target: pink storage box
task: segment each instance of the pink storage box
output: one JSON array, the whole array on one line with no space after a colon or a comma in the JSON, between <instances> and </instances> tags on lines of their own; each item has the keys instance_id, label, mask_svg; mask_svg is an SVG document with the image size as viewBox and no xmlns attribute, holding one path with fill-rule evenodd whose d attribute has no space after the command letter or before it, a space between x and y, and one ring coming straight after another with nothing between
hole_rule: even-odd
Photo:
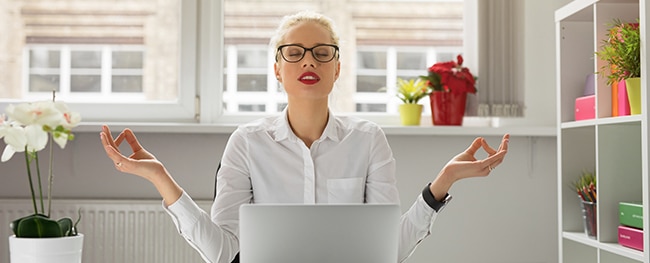
<instances>
[{"instance_id":1,"label":"pink storage box","mask_svg":"<svg viewBox=\"0 0 650 263\"><path fill-rule=\"evenodd\" d=\"M643 251L643 230L635 228L624 226L618 226L618 241L620 245L638 250Z\"/></svg>"},{"instance_id":2,"label":"pink storage box","mask_svg":"<svg viewBox=\"0 0 650 263\"><path fill-rule=\"evenodd\" d=\"M595 95L588 95L590 96L585 96L577 98L575 102L575 119L576 121L580 120L595 119Z\"/></svg>"}]
</instances>

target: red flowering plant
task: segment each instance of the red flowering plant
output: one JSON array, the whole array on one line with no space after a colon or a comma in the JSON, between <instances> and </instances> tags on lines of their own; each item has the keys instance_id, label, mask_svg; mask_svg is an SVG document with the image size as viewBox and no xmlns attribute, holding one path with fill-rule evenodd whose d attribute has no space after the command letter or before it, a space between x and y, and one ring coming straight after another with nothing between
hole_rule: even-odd
<instances>
[{"instance_id":1,"label":"red flowering plant","mask_svg":"<svg viewBox=\"0 0 650 263\"><path fill-rule=\"evenodd\" d=\"M455 93L476 93L476 89L475 84L477 77L471 74L468 68L462 66L463 60L462 54L457 56L457 61L451 61L435 63L435 64L428 68L428 75L424 76L420 76L420 78L426 80L429 86L435 91L443 91Z\"/></svg>"}]
</instances>

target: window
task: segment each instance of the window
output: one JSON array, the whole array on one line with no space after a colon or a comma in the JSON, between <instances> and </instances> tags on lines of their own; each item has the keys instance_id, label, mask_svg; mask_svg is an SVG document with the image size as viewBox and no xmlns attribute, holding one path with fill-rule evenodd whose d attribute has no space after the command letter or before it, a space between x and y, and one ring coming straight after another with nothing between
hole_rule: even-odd
<instances>
[{"instance_id":1,"label":"window","mask_svg":"<svg viewBox=\"0 0 650 263\"><path fill-rule=\"evenodd\" d=\"M197 13L197 0L125 0L117 4L113 1L103 0L82 1L62 0L55 3L45 0L0 0L0 15L7 18L8 23L0 24L0 46L4 47L0 52L0 68L11 69L0 73L0 85L4 85L0 91L0 107L4 108L10 102L52 99L52 91L56 91L56 99L65 101L74 109L81 112L84 121L136 120L141 121L161 120L194 121L195 113L194 103L195 83L194 67L181 67L181 65L193 65L195 60L196 24L192 19ZM181 30L182 26L191 30Z\"/></svg>"},{"instance_id":2,"label":"window","mask_svg":"<svg viewBox=\"0 0 650 263\"><path fill-rule=\"evenodd\" d=\"M108 0L62 0L54 4L46 0L0 0L0 13L8 22L0 25L0 56L0 79L0 108L17 101L51 98L51 90L57 90L57 99L64 100L75 110L80 111L85 121L114 121L239 123L282 111L287 103L285 93L273 74L274 51L267 44L282 16L306 9L315 10L334 18L341 36L342 75L335 85L330 104L334 112L384 117L396 115L400 102L395 95L396 77L413 78L425 74L427 67L437 61L452 59L477 41L465 41L463 20L464 4L463 0L274 0L264 1L242 0L124 0L118 5ZM429 106L424 98L420 103Z\"/></svg>"},{"instance_id":3,"label":"window","mask_svg":"<svg viewBox=\"0 0 650 263\"><path fill-rule=\"evenodd\" d=\"M56 91L58 97L68 101L97 100L100 95L104 100L107 96L119 99L144 100L143 76L144 62L144 46L77 45L26 45L26 60L30 62L24 65L26 77L25 88L29 97L36 97Z\"/></svg>"},{"instance_id":4,"label":"window","mask_svg":"<svg viewBox=\"0 0 650 263\"><path fill-rule=\"evenodd\" d=\"M326 0L298 1L294 0L249 1L244 0L224 0L224 42L227 50L224 61L224 115L245 113L271 113L281 111L286 103L282 88L275 79L272 70L275 50L269 49L269 40L280 20L284 15L307 9L323 13L334 20L341 38L341 51L342 73L331 96L331 107L333 111L341 113L370 114L397 114L397 107L401 102L395 95L397 78L415 78L426 73L426 69L435 62L455 59L456 55L463 53L463 19L464 1L457 1L349 0L330 1ZM429 108L424 98L420 103Z\"/></svg>"}]
</instances>

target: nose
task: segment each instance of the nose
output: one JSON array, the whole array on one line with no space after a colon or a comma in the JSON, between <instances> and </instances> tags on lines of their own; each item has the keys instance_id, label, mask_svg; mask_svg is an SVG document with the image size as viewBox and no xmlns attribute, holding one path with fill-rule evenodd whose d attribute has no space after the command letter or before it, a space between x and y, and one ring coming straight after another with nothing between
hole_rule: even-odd
<instances>
[{"instance_id":1,"label":"nose","mask_svg":"<svg viewBox=\"0 0 650 263\"><path fill-rule=\"evenodd\" d=\"M315 67L315 66L317 62L314 57L312 52L306 52L302 60L303 68L306 67Z\"/></svg>"}]
</instances>

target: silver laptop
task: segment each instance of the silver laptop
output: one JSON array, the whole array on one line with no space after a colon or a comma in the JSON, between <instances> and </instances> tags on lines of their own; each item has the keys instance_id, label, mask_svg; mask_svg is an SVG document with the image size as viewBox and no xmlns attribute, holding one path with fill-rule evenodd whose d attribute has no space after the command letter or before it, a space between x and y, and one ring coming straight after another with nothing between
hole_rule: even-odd
<instances>
[{"instance_id":1,"label":"silver laptop","mask_svg":"<svg viewBox=\"0 0 650 263\"><path fill-rule=\"evenodd\" d=\"M399 205L361 204L338 204L334 205L328 204L307 205L303 204L245 204L240 207L240 263L273 263L277 262L328 263L332 262L341 263L349 262L358 263L397 263L398 238L400 215Z\"/></svg>"}]
</instances>

